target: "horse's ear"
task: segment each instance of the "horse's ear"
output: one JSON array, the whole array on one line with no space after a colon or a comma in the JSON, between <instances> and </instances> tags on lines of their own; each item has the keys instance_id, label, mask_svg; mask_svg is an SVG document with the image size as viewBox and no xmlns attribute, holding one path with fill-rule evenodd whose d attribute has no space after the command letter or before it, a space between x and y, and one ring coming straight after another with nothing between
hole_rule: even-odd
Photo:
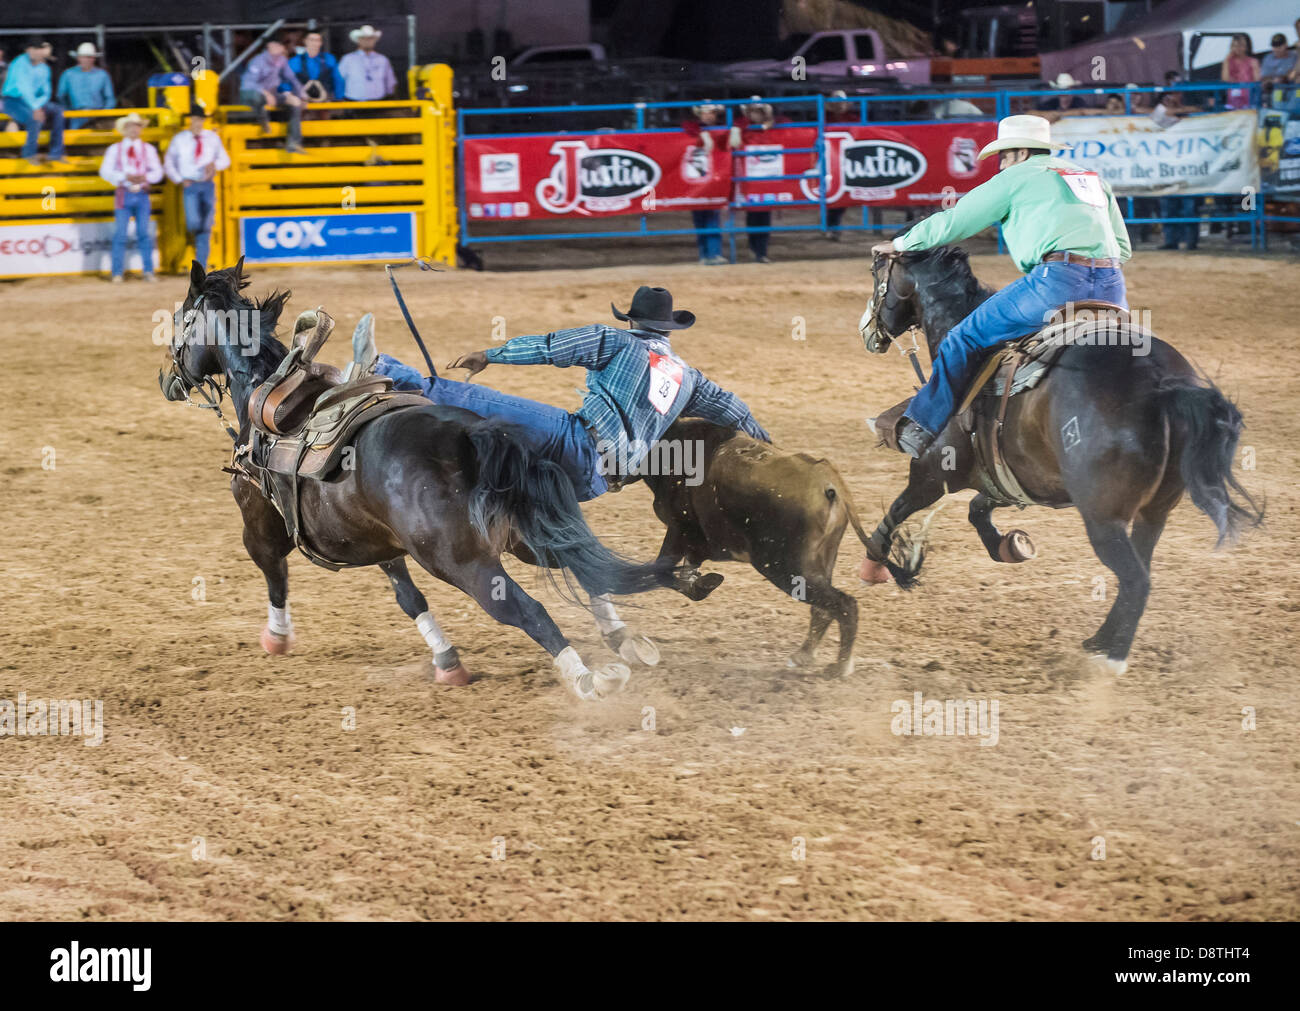
<instances>
[{"instance_id":1,"label":"horse's ear","mask_svg":"<svg viewBox=\"0 0 1300 1011\"><path fill-rule=\"evenodd\" d=\"M203 267L197 260L193 260L190 275L190 294L197 294L201 292L206 278L206 273Z\"/></svg>"},{"instance_id":2,"label":"horse's ear","mask_svg":"<svg viewBox=\"0 0 1300 1011\"><path fill-rule=\"evenodd\" d=\"M245 257L241 255L233 269L234 278L238 287L242 287L244 280L243 266Z\"/></svg>"}]
</instances>

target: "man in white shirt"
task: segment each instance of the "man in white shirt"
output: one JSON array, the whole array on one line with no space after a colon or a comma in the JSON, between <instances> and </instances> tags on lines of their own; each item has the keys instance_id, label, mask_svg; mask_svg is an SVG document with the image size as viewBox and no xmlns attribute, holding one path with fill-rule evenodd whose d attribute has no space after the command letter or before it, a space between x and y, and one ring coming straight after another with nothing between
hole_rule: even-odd
<instances>
[{"instance_id":1,"label":"man in white shirt","mask_svg":"<svg viewBox=\"0 0 1300 1011\"><path fill-rule=\"evenodd\" d=\"M344 82L344 99L351 101L376 101L391 97L396 87L396 78L390 62L386 56L375 51L375 45L383 33L368 25L350 32L349 37L359 48L344 56L339 63L339 73Z\"/></svg>"},{"instance_id":2,"label":"man in white shirt","mask_svg":"<svg viewBox=\"0 0 1300 1011\"><path fill-rule=\"evenodd\" d=\"M207 270L210 236L215 214L215 174L229 167L230 159L217 133L206 128L207 111L202 104L193 103L189 117L189 128L173 137L167 150L165 167L168 178L183 189L183 202L187 229L195 249L194 258Z\"/></svg>"},{"instance_id":3,"label":"man in white shirt","mask_svg":"<svg viewBox=\"0 0 1300 1011\"><path fill-rule=\"evenodd\" d=\"M130 220L134 217L144 280L157 281L153 271L153 245L150 233L150 187L163 179L163 170L157 149L140 137L147 121L135 112L116 120L116 130L124 139L109 147L102 160L99 175L115 188L115 226L111 249L111 264L112 282L121 283L123 279L127 238Z\"/></svg>"}]
</instances>

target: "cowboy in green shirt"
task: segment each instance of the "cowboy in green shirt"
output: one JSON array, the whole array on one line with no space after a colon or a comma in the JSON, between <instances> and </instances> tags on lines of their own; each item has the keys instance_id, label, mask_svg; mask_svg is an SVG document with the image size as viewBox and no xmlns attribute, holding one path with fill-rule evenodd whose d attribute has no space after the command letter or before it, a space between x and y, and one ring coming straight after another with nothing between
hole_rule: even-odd
<instances>
[{"instance_id":1,"label":"cowboy in green shirt","mask_svg":"<svg viewBox=\"0 0 1300 1011\"><path fill-rule=\"evenodd\" d=\"M1018 115L1000 121L997 139L981 150L980 159L1000 152L1000 173L962 197L952 208L925 219L894 240L873 245L873 254L891 255L960 241L1000 222L1008 251L1025 275L987 299L949 332L940 344L930 379L912 400L898 428L898 447L915 458L923 454L947 423L985 353L998 344L1039 330L1065 303L1099 299L1127 307L1125 283L1119 265L1131 257L1129 237L1110 187L1096 173L1051 156L1050 125L1042 116Z\"/></svg>"}]
</instances>

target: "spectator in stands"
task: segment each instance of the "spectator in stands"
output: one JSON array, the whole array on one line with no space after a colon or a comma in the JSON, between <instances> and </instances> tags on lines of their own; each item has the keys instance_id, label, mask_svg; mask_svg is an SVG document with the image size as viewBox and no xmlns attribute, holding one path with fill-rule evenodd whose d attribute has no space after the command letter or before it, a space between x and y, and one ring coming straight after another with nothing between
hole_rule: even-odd
<instances>
[{"instance_id":1,"label":"spectator in stands","mask_svg":"<svg viewBox=\"0 0 1300 1011\"><path fill-rule=\"evenodd\" d=\"M323 35L313 30L304 37L304 48L289 59L289 67L302 85L308 101L314 102L342 100L345 88L343 79L340 74L338 62L332 54L323 51ZM280 86L281 92L289 90L286 83Z\"/></svg>"},{"instance_id":2,"label":"spectator in stands","mask_svg":"<svg viewBox=\"0 0 1300 1011\"><path fill-rule=\"evenodd\" d=\"M1037 108L1050 121L1054 121L1065 115L1074 115L1090 110L1089 104L1084 96L1063 94L1055 97L1046 97L1038 103ZM1046 83L1049 88L1062 91L1083 87L1082 83L1075 79L1067 72L1061 72L1054 81Z\"/></svg>"},{"instance_id":3,"label":"spectator in stands","mask_svg":"<svg viewBox=\"0 0 1300 1011\"><path fill-rule=\"evenodd\" d=\"M1167 129L1181 118L1196 110L1184 104L1182 92L1176 86L1168 87L1161 93L1159 102L1151 113L1151 119L1162 129ZM1175 222L1162 224L1164 241L1160 248L1166 250L1178 250L1180 242L1184 242L1188 251L1196 249L1199 237L1199 222ZM1190 196L1174 195L1159 198L1159 215L1163 218L1192 218L1198 215L1198 199ZM1175 85L1181 80L1177 72L1171 72L1165 76L1168 83Z\"/></svg>"},{"instance_id":4,"label":"spectator in stands","mask_svg":"<svg viewBox=\"0 0 1300 1011\"><path fill-rule=\"evenodd\" d=\"M771 105L760 101L758 96L753 96L750 103L742 108L742 115L731 128L728 145L734 150L757 146L768 147L779 146L766 137L767 132L777 126ZM747 210L745 220L750 251L758 263L766 264L771 262L768 253L772 215L770 210ZM743 164L752 165L755 159L746 156ZM750 171L742 171L741 175L750 175Z\"/></svg>"},{"instance_id":5,"label":"spectator in stands","mask_svg":"<svg viewBox=\"0 0 1300 1011\"><path fill-rule=\"evenodd\" d=\"M1278 33L1271 36L1271 50L1260 63L1260 80L1265 85L1281 84L1291 78L1297 65L1297 53L1288 47L1284 34Z\"/></svg>"},{"instance_id":6,"label":"spectator in stands","mask_svg":"<svg viewBox=\"0 0 1300 1011\"><path fill-rule=\"evenodd\" d=\"M854 105L848 101L846 93L842 90L835 90L829 95L825 108L825 123L830 124L859 122L859 114ZM837 242L842 240L841 224L847 207L827 207L826 212L827 231L824 237Z\"/></svg>"},{"instance_id":7,"label":"spectator in stands","mask_svg":"<svg viewBox=\"0 0 1300 1011\"><path fill-rule=\"evenodd\" d=\"M1249 36L1244 33L1233 34L1229 55L1223 62L1221 72L1221 80L1225 82L1243 83L1254 82L1260 79L1260 63L1251 53ZM1227 109L1241 109L1249 106L1249 88L1229 89L1225 105Z\"/></svg>"},{"instance_id":8,"label":"spectator in stands","mask_svg":"<svg viewBox=\"0 0 1300 1011\"><path fill-rule=\"evenodd\" d=\"M137 241L141 257L143 276L146 281L156 281L153 269L153 245L150 233L150 187L163 179L163 170L157 149L140 137L147 121L136 112L115 120L115 128L124 139L108 147L103 157L99 172L103 179L115 188L115 215L111 254L112 283L123 282L127 236L131 218L135 219Z\"/></svg>"},{"instance_id":9,"label":"spectator in stands","mask_svg":"<svg viewBox=\"0 0 1300 1011\"><path fill-rule=\"evenodd\" d=\"M215 174L230 167L230 160L218 134L206 128L207 110L200 102L191 105L187 129L174 136L167 150L165 172L172 182L182 187L182 196L187 230L195 249L194 258L207 270L208 264L210 235L215 214Z\"/></svg>"},{"instance_id":10,"label":"spectator in stands","mask_svg":"<svg viewBox=\"0 0 1300 1011\"><path fill-rule=\"evenodd\" d=\"M392 97L396 87L396 78L390 62L386 56L375 51L375 46L383 33L367 25L350 32L350 40L359 47L339 60L339 70L344 82L344 99L352 101L376 101Z\"/></svg>"},{"instance_id":11,"label":"spectator in stands","mask_svg":"<svg viewBox=\"0 0 1300 1011\"><path fill-rule=\"evenodd\" d=\"M682 130L697 143L697 156L700 160L699 169L702 175L711 171L715 140L708 128L718 126L723 108L717 104L705 103L692 108L693 116L683 121ZM699 261L702 265L721 265L729 262L721 253L720 213L716 207L692 211L693 226L696 232Z\"/></svg>"},{"instance_id":12,"label":"spectator in stands","mask_svg":"<svg viewBox=\"0 0 1300 1011\"><path fill-rule=\"evenodd\" d=\"M278 108L281 99L288 113L288 125L285 149L291 152L303 152L304 148L301 141L301 120L306 98L302 85L290 69L284 44L275 40L267 42L265 50L250 61L241 78L240 100L254 109L265 133L270 133L269 110ZM288 91L281 94L277 91L282 83L288 85Z\"/></svg>"},{"instance_id":13,"label":"spectator in stands","mask_svg":"<svg viewBox=\"0 0 1300 1011\"><path fill-rule=\"evenodd\" d=\"M62 163L64 158L63 109L54 101L50 68L47 62L52 54L52 44L40 39L32 39L27 43L24 53L18 55L9 65L0 95L5 113L27 132L20 156L33 165L39 164L38 154L39 136L42 129L48 129L50 134L49 162Z\"/></svg>"},{"instance_id":14,"label":"spectator in stands","mask_svg":"<svg viewBox=\"0 0 1300 1011\"><path fill-rule=\"evenodd\" d=\"M99 109L112 109L116 103L112 82L106 70L96 65L100 55L93 42L83 42L70 55L76 59L76 65L68 68L60 76L57 91L57 100L66 109L80 110ZM74 129L80 129L90 121L85 118L69 120L68 127Z\"/></svg>"}]
</instances>

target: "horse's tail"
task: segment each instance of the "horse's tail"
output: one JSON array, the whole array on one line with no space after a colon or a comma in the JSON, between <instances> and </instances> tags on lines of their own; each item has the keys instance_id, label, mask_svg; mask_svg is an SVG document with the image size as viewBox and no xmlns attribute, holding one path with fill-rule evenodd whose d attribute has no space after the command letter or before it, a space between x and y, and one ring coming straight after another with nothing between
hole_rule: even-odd
<instances>
[{"instance_id":1,"label":"horse's tail","mask_svg":"<svg viewBox=\"0 0 1300 1011\"><path fill-rule=\"evenodd\" d=\"M1244 527L1256 527L1263 521L1263 509L1241 485L1232 471L1239 437L1244 425L1240 410L1208 379L1195 380L1184 376L1170 376L1162 379L1156 390L1170 424L1174 446L1179 450L1181 476L1193 503L1213 520L1219 533L1218 544L1236 541Z\"/></svg>"},{"instance_id":2,"label":"horse's tail","mask_svg":"<svg viewBox=\"0 0 1300 1011\"><path fill-rule=\"evenodd\" d=\"M469 516L478 533L500 548L511 534L518 535L540 564L553 568L567 568L588 594L634 594L671 584L673 564L669 561L640 564L616 553L599 541L585 521L571 481L560 466L538 456L512 434L512 426L498 422L484 422L469 428L467 433L476 454L478 471L469 499Z\"/></svg>"},{"instance_id":3,"label":"horse's tail","mask_svg":"<svg viewBox=\"0 0 1300 1011\"><path fill-rule=\"evenodd\" d=\"M856 535L866 550L868 558L885 566L900 589L911 590L918 584L920 571L926 554L926 529L916 538L911 537L901 530L896 530L883 551L880 543L865 532L858 516L848 489L837 472L835 482L828 482L825 492L827 499L834 503L837 499L846 511L848 519Z\"/></svg>"}]
</instances>

